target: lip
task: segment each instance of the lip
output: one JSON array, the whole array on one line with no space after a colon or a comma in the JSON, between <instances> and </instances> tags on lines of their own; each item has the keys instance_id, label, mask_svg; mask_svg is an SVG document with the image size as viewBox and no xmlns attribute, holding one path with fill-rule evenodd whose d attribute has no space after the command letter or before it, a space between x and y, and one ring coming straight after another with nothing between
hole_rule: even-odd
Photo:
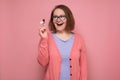
<instances>
[{"instance_id":1,"label":"lip","mask_svg":"<svg viewBox=\"0 0 120 80\"><path fill-rule=\"evenodd\" d=\"M61 26L65 23L56 23L57 26Z\"/></svg>"}]
</instances>

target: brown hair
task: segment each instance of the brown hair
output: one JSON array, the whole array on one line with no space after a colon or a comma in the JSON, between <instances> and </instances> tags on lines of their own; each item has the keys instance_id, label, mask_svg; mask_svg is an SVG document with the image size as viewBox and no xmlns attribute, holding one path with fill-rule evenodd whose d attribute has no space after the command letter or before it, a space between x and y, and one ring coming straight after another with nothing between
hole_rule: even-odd
<instances>
[{"instance_id":1,"label":"brown hair","mask_svg":"<svg viewBox=\"0 0 120 80\"><path fill-rule=\"evenodd\" d=\"M74 30L75 21L73 15L71 11L67 6L63 5L56 5L58 6L54 6L56 7L52 10L50 19L49 24L49 30L55 32L56 34L56 30L55 27L53 23L53 14L55 10L59 8L60 9L62 9L65 13L67 19L67 23L65 29L67 32L72 32L70 31Z\"/></svg>"}]
</instances>

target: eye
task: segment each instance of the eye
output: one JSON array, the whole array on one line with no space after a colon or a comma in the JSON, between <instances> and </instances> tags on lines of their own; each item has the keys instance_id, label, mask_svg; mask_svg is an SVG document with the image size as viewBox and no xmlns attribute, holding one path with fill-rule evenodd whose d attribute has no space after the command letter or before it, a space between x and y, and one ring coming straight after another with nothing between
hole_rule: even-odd
<instances>
[{"instance_id":1,"label":"eye","mask_svg":"<svg viewBox=\"0 0 120 80\"><path fill-rule=\"evenodd\" d=\"M57 18L59 16L53 16L53 18Z\"/></svg>"},{"instance_id":2,"label":"eye","mask_svg":"<svg viewBox=\"0 0 120 80\"><path fill-rule=\"evenodd\" d=\"M64 20L66 16L64 15L60 15L62 16L59 16L61 20Z\"/></svg>"}]
</instances>

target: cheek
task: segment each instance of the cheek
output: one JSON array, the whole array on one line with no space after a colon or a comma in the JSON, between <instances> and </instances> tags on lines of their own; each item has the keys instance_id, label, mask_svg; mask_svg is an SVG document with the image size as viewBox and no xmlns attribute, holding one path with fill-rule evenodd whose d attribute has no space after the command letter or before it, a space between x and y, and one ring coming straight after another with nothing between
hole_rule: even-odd
<instances>
[{"instance_id":1,"label":"cheek","mask_svg":"<svg viewBox=\"0 0 120 80\"><path fill-rule=\"evenodd\" d=\"M57 26L56 22L53 21L54 26Z\"/></svg>"},{"instance_id":2,"label":"cheek","mask_svg":"<svg viewBox=\"0 0 120 80\"><path fill-rule=\"evenodd\" d=\"M67 20L65 20L64 23L67 24Z\"/></svg>"},{"instance_id":3,"label":"cheek","mask_svg":"<svg viewBox=\"0 0 120 80\"><path fill-rule=\"evenodd\" d=\"M53 24L55 24L54 20L53 22L52 20Z\"/></svg>"},{"instance_id":4,"label":"cheek","mask_svg":"<svg viewBox=\"0 0 120 80\"><path fill-rule=\"evenodd\" d=\"M66 26L67 25L67 21L63 23L65 24L64 25Z\"/></svg>"}]
</instances>

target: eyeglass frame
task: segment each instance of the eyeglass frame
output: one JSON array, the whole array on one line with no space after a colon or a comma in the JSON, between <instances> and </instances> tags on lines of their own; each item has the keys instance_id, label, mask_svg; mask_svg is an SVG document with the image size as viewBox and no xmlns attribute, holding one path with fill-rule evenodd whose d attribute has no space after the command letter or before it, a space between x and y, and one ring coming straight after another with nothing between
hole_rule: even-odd
<instances>
[{"instance_id":1,"label":"eyeglass frame","mask_svg":"<svg viewBox=\"0 0 120 80\"><path fill-rule=\"evenodd\" d=\"M66 15L59 15L61 16L54 15L56 16L52 16L52 17L54 21L58 20L59 17L60 20L65 20L66 19ZM62 19L62 18L63 18L64 19Z\"/></svg>"}]
</instances>

